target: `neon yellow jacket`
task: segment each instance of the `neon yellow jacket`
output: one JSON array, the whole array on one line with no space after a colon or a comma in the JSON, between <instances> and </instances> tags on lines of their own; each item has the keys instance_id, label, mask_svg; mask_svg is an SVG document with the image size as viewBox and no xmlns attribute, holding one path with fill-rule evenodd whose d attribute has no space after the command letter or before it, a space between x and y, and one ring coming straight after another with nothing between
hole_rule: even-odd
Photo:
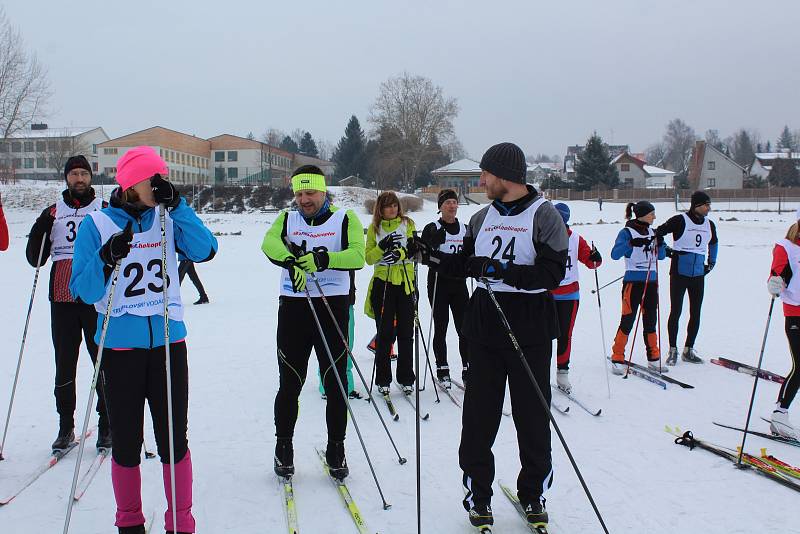
<instances>
[{"instance_id":1,"label":"neon yellow jacket","mask_svg":"<svg viewBox=\"0 0 800 534\"><path fill-rule=\"evenodd\" d=\"M389 265L376 265L382 259L384 252L377 244L375 227L370 223L367 232L365 257L367 265L375 265L374 273L369 285L364 311L371 318L375 317L371 304L371 295L374 279L388 280L392 285L403 286L406 294L412 294L414 281L414 267L413 263ZM399 227L402 222L398 216L394 219L381 221L381 228L386 232L391 232ZM410 218L406 218L407 222L406 231L406 237L411 238L415 229L415 224Z\"/></svg>"}]
</instances>

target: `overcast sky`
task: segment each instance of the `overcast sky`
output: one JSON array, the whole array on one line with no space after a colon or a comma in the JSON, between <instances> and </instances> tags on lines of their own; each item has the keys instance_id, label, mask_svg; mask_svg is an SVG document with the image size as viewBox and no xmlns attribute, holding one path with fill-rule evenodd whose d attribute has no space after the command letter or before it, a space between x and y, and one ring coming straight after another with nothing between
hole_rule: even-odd
<instances>
[{"instance_id":1,"label":"overcast sky","mask_svg":"<svg viewBox=\"0 0 800 534\"><path fill-rule=\"evenodd\" d=\"M269 128L309 130L315 138L336 143L353 113L368 131L367 115L381 82L404 71L429 77L461 105L455 131L470 156L477 159L488 146L499 141L516 141L527 153L563 154L569 144L583 143L595 129L609 142L630 144L633 150L642 150L662 136L666 122L680 116L700 134L714 127L725 137L741 126L755 129L774 142L784 124L800 130L800 33L800 2L789 0L707 0L457 1L308 0L298 1L64 1L0 0L12 21L21 28L27 44L48 67L54 93L47 122L52 126L103 126L111 138L155 125L207 137L222 133L259 135Z\"/></svg>"}]
</instances>

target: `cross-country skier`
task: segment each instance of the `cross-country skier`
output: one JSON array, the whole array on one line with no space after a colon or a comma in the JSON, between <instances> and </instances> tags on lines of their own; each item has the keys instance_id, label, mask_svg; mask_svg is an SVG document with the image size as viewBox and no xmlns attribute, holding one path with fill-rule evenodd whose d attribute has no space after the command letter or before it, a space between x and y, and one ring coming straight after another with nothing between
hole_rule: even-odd
<instances>
[{"instance_id":1,"label":"cross-country skier","mask_svg":"<svg viewBox=\"0 0 800 534\"><path fill-rule=\"evenodd\" d=\"M668 321L669 350L666 365L676 365L678 357L677 341L679 324L685 293L689 295L689 316L686 339L681 355L681 360L692 363L704 363L693 347L699 330L701 309L704 292L705 277L715 266L718 248L718 242L715 224L707 217L711 207L711 200L708 194L702 191L695 191L691 197L691 206L687 212L673 216L654 231L659 239L671 233L673 241L672 248L665 247L666 256L672 257L670 271L670 311Z\"/></svg>"},{"instance_id":2,"label":"cross-country skier","mask_svg":"<svg viewBox=\"0 0 800 534\"><path fill-rule=\"evenodd\" d=\"M564 277L567 258L568 238L563 220L553 206L533 187L525 184L526 166L523 150L511 143L500 143L489 148L480 160L481 182L492 202L472 217L467 228L462 253L443 257L419 239L412 248L443 275L489 279L493 290L542 392L549 403L551 397L550 376L552 341L558 334L558 320L551 292ZM467 493L463 503L472 524L478 528L494 524L491 505L492 485L495 473L492 447L501 421L506 381L509 385L522 467L517 482L517 493L530 525L546 525L548 520L543 493L552 483L551 439L548 412L541 403L488 291L479 283L472 296L461 329L469 342L469 378L464 400L459 460Z\"/></svg>"},{"instance_id":3,"label":"cross-country skier","mask_svg":"<svg viewBox=\"0 0 800 534\"><path fill-rule=\"evenodd\" d=\"M6 251L9 245L9 235L7 223L5 217L3 210L2 202L2 198L0 198L0 251Z\"/></svg>"},{"instance_id":4,"label":"cross-country skier","mask_svg":"<svg viewBox=\"0 0 800 534\"><path fill-rule=\"evenodd\" d=\"M96 196L92 185L92 168L83 155L69 157L63 171L67 187L57 202L44 209L30 230L26 251L27 261L35 268L41 250L43 264L49 256L53 261L50 275L49 292L52 339L55 353L55 384L54 391L59 419L59 429L57 437L51 446L55 450L65 449L74 439L74 413L76 405L75 381L82 334L91 359L95 362L97 349L94 339L98 315L91 301L76 299L70 291L69 284L73 266L73 252L78 230L87 215L103 208L106 204ZM97 409L99 416L97 448L107 448L111 446L111 433L105 403L104 383L102 374L97 384Z\"/></svg>"},{"instance_id":5,"label":"cross-country skier","mask_svg":"<svg viewBox=\"0 0 800 534\"><path fill-rule=\"evenodd\" d=\"M196 270L194 262L187 260L181 260L179 266L179 281L182 285L183 278L188 274L191 281L199 293L199 299L193 303L197 305L209 303L209 300L202 283Z\"/></svg>"},{"instance_id":6,"label":"cross-country skier","mask_svg":"<svg viewBox=\"0 0 800 534\"><path fill-rule=\"evenodd\" d=\"M428 299L431 304L434 329L432 344L437 366L437 378L445 388L451 388L451 381L447 353L447 345L446 338L450 312L459 338L459 351L461 358L463 381L468 367L468 351L466 338L462 334L462 324L469 297L465 279L445 276L438 274L431 268L428 272L427 283ZM442 254L456 254L462 250L466 226L457 219L458 201L458 194L451 189L444 189L438 194L437 203L441 215L440 219L425 226L422 233L422 238L431 248L436 249Z\"/></svg>"},{"instance_id":7,"label":"cross-country skier","mask_svg":"<svg viewBox=\"0 0 800 534\"><path fill-rule=\"evenodd\" d=\"M656 217L654 206L648 200L626 205L625 216L628 221L618 234L611 253L613 259L625 258L626 270L623 278L622 293L622 317L612 348L612 373L620 375L625 372L625 351L629 335L634 325L638 308L642 306L643 334L649 368L665 373L667 368L661 368L659 344L656 331L658 308L658 298L657 261L665 258L665 247L659 243L651 226Z\"/></svg>"},{"instance_id":8,"label":"cross-country skier","mask_svg":"<svg viewBox=\"0 0 800 534\"><path fill-rule=\"evenodd\" d=\"M107 396L113 425L112 481L117 508L115 524L121 534L144 534L145 517L142 512L140 458L143 441L144 402L149 404L163 476L167 503L165 522L167 532L195 533L195 522L192 512L192 461L187 439L188 373L186 335L178 276L178 254L195 262L203 262L214 258L218 242L166 178L168 166L151 147L141 146L128 150L118 161L116 179L120 186L111 194L110 207L90 214L81 227L76 243L70 290L85 302L94 302L99 313L97 342L100 336L111 285L110 278L117 263L119 269L104 346L102 366L108 383ZM172 384L173 418L169 421L167 408L163 296L165 279L169 314L169 346ZM173 525L168 431L171 424L174 434L174 447L177 526ZM159 204L165 206L167 272L163 273Z\"/></svg>"},{"instance_id":9,"label":"cross-country skier","mask_svg":"<svg viewBox=\"0 0 800 534\"><path fill-rule=\"evenodd\" d=\"M367 232L365 257L368 264L375 265L365 304L365 313L376 320L377 346L375 357L376 376L375 382L381 395L388 395L392 378L389 350L395 336L398 344L396 379L405 394L410 395L415 379L413 364L414 301L412 293L414 289L414 264L408 257L407 244L415 229L414 222L404 214L397 195L391 191L385 191L379 195L376 201L372 221Z\"/></svg>"},{"instance_id":10,"label":"cross-country skier","mask_svg":"<svg viewBox=\"0 0 800 534\"><path fill-rule=\"evenodd\" d=\"M363 227L353 211L337 208L327 200L325 176L317 166L305 165L294 171L291 180L297 206L297 210L284 210L276 219L264 237L262 250L271 262L282 267L277 332L277 349L279 376L279 387L274 406L276 437L274 469L278 476L289 477L294 474L293 451L293 436L299 408L298 397L305 381L311 349L315 349L327 399L326 416L328 436L326 458L332 477L343 479L349 474L344 448L347 420L346 404L337 384L335 371L346 388L347 350L340 337L319 291L311 276L315 276L331 308L342 333L348 333L351 282L350 271L361 269L364 264L364 246ZM309 306L309 295L322 327L320 333ZM333 370L322 337L326 340L336 364Z\"/></svg>"},{"instance_id":11,"label":"cross-country skier","mask_svg":"<svg viewBox=\"0 0 800 534\"><path fill-rule=\"evenodd\" d=\"M768 290L771 295L782 298L785 321L785 330L792 359L792 369L780 389L776 406L772 414L770 427L772 432L782 436L800 439L800 432L790 423L788 411L800 387L800 275L797 271L797 267L800 263L800 208L797 215L798 221L791 225L784 239L778 242L773 249L773 256L768 286Z\"/></svg>"},{"instance_id":12,"label":"cross-country skier","mask_svg":"<svg viewBox=\"0 0 800 534\"><path fill-rule=\"evenodd\" d=\"M563 219L569 239L568 257L566 267L566 273L558 288L551 291L554 298L558 314L560 334L557 339L557 372L556 377L557 387L569 394L572 388L569 378L569 374L572 334L579 305L580 294L578 262L583 263L588 269L597 269L603 261L600 253L594 246L590 247L583 238L576 233L569 227L570 211L569 207L563 203L556 203L555 207Z\"/></svg>"}]
</instances>

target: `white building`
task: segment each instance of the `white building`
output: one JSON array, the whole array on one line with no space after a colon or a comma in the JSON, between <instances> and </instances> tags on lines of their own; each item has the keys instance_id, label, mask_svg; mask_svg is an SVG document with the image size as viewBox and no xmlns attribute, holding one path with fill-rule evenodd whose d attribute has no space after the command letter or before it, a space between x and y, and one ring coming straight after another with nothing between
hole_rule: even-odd
<instances>
[{"instance_id":1,"label":"white building","mask_svg":"<svg viewBox=\"0 0 800 534\"><path fill-rule=\"evenodd\" d=\"M288 184L288 179L291 174L293 166L293 154L262 142L228 134L223 134L209 139L211 164L213 168L213 179L215 183L229 182L239 184L270 183L274 186L281 187Z\"/></svg>"},{"instance_id":2,"label":"white building","mask_svg":"<svg viewBox=\"0 0 800 534\"><path fill-rule=\"evenodd\" d=\"M673 171L649 165L644 165L644 169L648 176L645 181L646 188L651 189L657 189L674 188L674 178L676 173Z\"/></svg>"},{"instance_id":3,"label":"white building","mask_svg":"<svg viewBox=\"0 0 800 534\"><path fill-rule=\"evenodd\" d=\"M102 127L76 127L50 128L45 124L32 124L30 128L16 133L5 139L0 139L0 173L4 179L55 179L62 178L64 165L69 157L80 154L86 156L94 172L98 173L98 145L109 139Z\"/></svg>"},{"instance_id":4,"label":"white building","mask_svg":"<svg viewBox=\"0 0 800 534\"><path fill-rule=\"evenodd\" d=\"M796 152L790 152L788 148L784 151L780 152L760 153L756 153L749 170L750 175L759 177L766 180L772 168L772 163L777 159L791 158L796 167L800 168L800 153Z\"/></svg>"}]
</instances>

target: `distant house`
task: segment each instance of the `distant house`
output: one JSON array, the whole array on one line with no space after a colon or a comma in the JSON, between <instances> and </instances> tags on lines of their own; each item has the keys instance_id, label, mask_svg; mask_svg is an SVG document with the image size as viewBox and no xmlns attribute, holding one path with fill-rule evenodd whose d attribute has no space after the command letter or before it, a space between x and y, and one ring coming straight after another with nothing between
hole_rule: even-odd
<instances>
[{"instance_id":1,"label":"distant house","mask_svg":"<svg viewBox=\"0 0 800 534\"><path fill-rule=\"evenodd\" d=\"M561 166L560 164L551 162L537 162L533 163L528 163L527 170L527 179L529 183L540 183L547 178L556 175L560 174Z\"/></svg>"},{"instance_id":2,"label":"distant house","mask_svg":"<svg viewBox=\"0 0 800 534\"><path fill-rule=\"evenodd\" d=\"M756 153L753 161L749 169L749 175L758 176L763 179L767 179L769 174L772 169L772 163L777 159L790 158L798 169L800 169L800 153L796 152L790 152L787 148L787 150L780 152L760 153Z\"/></svg>"},{"instance_id":3,"label":"distant house","mask_svg":"<svg viewBox=\"0 0 800 534\"><path fill-rule=\"evenodd\" d=\"M692 152L688 168L688 179L691 189L707 189L711 188L728 189L742 189L746 170L732 159L713 146L701 140L696 142Z\"/></svg>"},{"instance_id":4,"label":"distant house","mask_svg":"<svg viewBox=\"0 0 800 534\"><path fill-rule=\"evenodd\" d=\"M638 155L632 155L626 151L611 160L611 164L616 167L619 177L622 186L629 188L669 188L673 187L673 181L675 173L672 171L649 165Z\"/></svg>"},{"instance_id":5,"label":"distant house","mask_svg":"<svg viewBox=\"0 0 800 534\"><path fill-rule=\"evenodd\" d=\"M646 188L651 189L661 189L674 187L674 178L676 173L673 171L645 164L644 169L648 176L646 179Z\"/></svg>"},{"instance_id":6,"label":"distant house","mask_svg":"<svg viewBox=\"0 0 800 534\"><path fill-rule=\"evenodd\" d=\"M208 139L214 183L227 183L243 185L262 184L269 184L279 188L285 186L292 171L293 155L286 151L259 141L228 134L223 134Z\"/></svg>"},{"instance_id":7,"label":"distant house","mask_svg":"<svg viewBox=\"0 0 800 534\"><path fill-rule=\"evenodd\" d=\"M458 191L463 190L468 190L469 187L477 187L480 179L481 170L477 161L468 158L464 158L434 170L431 173L435 180L437 185L442 188L451 188Z\"/></svg>"},{"instance_id":8,"label":"distant house","mask_svg":"<svg viewBox=\"0 0 800 534\"><path fill-rule=\"evenodd\" d=\"M562 164L562 169L563 177L568 181L574 180L575 176L575 166L586 147L582 145L575 145L573 146L568 146L567 151ZM628 145L609 145L604 143L605 148L608 150L609 157L613 159L623 153L629 153L630 149Z\"/></svg>"}]
</instances>

